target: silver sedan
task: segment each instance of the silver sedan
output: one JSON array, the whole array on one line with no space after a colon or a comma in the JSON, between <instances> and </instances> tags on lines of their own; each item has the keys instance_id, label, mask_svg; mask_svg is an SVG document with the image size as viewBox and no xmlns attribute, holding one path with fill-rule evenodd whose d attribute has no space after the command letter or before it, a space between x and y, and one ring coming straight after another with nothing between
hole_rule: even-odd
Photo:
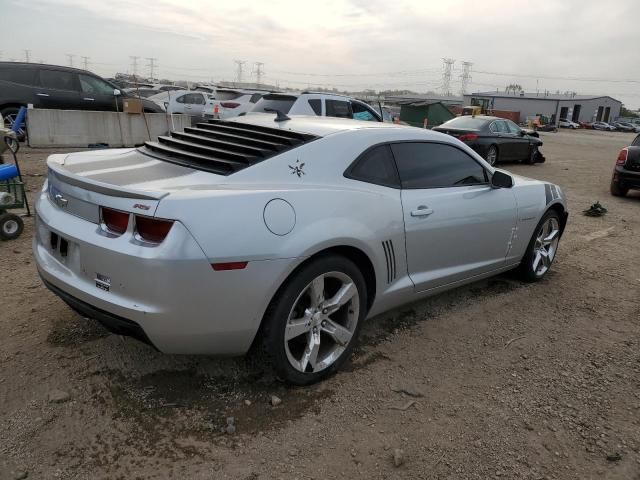
<instances>
[{"instance_id":1,"label":"silver sedan","mask_svg":"<svg viewBox=\"0 0 640 480\"><path fill-rule=\"evenodd\" d=\"M211 121L164 136L139 148L50 155L48 178L37 200L37 223L33 249L42 281L82 316L95 318L113 332L133 336L166 353L240 355L250 352L265 359L281 378L294 384L311 384L337 369L348 358L366 318L435 293L516 268L526 282L542 279L552 265L567 218L566 200L559 186L517 176L492 167L463 143L450 136L416 128L332 118L286 116L279 114L251 114L232 121Z\"/></svg>"}]
</instances>

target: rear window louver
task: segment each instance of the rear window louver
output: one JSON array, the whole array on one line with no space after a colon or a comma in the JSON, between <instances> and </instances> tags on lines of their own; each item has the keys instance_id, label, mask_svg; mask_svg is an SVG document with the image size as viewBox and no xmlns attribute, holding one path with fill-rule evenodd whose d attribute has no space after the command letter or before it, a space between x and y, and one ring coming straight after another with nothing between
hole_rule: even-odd
<instances>
[{"instance_id":1,"label":"rear window louver","mask_svg":"<svg viewBox=\"0 0 640 480\"><path fill-rule=\"evenodd\" d=\"M159 159L176 164L223 175L228 175L296 147L318 138L313 135L268 127L230 121L210 120L205 123L199 123L194 127L186 127L183 132L172 132L167 136L160 136L156 142L145 142L141 152Z\"/></svg>"}]
</instances>

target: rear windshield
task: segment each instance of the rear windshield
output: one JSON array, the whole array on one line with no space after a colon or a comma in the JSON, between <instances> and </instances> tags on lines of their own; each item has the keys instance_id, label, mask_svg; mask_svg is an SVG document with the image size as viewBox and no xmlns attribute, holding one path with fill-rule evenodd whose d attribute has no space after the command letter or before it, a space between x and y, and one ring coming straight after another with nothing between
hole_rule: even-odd
<instances>
[{"instance_id":1,"label":"rear windshield","mask_svg":"<svg viewBox=\"0 0 640 480\"><path fill-rule=\"evenodd\" d=\"M633 146L640 146L640 135L639 135L633 140L632 145Z\"/></svg>"},{"instance_id":2,"label":"rear windshield","mask_svg":"<svg viewBox=\"0 0 640 480\"><path fill-rule=\"evenodd\" d=\"M256 104L252 111L255 112L266 112L270 110L277 110L285 114L288 113L297 99L295 96L273 95L266 95Z\"/></svg>"},{"instance_id":3,"label":"rear windshield","mask_svg":"<svg viewBox=\"0 0 640 480\"><path fill-rule=\"evenodd\" d=\"M463 129L481 129L487 123L486 119L471 117L473 116L462 116L450 120L440 126L443 127L447 127Z\"/></svg>"},{"instance_id":4,"label":"rear windshield","mask_svg":"<svg viewBox=\"0 0 640 480\"><path fill-rule=\"evenodd\" d=\"M237 91L221 90L217 90L215 96L217 100L225 101L229 100L233 100L238 98L244 94L242 93Z\"/></svg>"}]
</instances>

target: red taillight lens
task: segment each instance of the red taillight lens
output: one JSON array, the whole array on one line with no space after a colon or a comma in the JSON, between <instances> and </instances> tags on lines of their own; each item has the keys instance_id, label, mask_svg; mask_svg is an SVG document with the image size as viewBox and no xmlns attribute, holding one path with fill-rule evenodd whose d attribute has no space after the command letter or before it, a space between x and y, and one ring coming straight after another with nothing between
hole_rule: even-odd
<instances>
[{"instance_id":1,"label":"red taillight lens","mask_svg":"<svg viewBox=\"0 0 640 480\"><path fill-rule=\"evenodd\" d=\"M619 165L623 165L626 163L628 156L628 150L627 148L623 148L620 152L617 159L616 164Z\"/></svg>"},{"instance_id":2,"label":"red taillight lens","mask_svg":"<svg viewBox=\"0 0 640 480\"><path fill-rule=\"evenodd\" d=\"M101 215L102 221L109 231L119 235L123 234L126 230L129 222L129 213L111 209L105 207L101 207Z\"/></svg>"},{"instance_id":3,"label":"red taillight lens","mask_svg":"<svg viewBox=\"0 0 640 480\"><path fill-rule=\"evenodd\" d=\"M172 227L174 221L168 220L163 220L136 215L135 219L136 225L136 230L139 236L145 241L153 243L160 243L165 239Z\"/></svg>"},{"instance_id":4,"label":"red taillight lens","mask_svg":"<svg viewBox=\"0 0 640 480\"><path fill-rule=\"evenodd\" d=\"M477 140L478 139L478 135L476 134L470 133L468 134L464 134L458 137L459 140L464 142L468 142Z\"/></svg>"},{"instance_id":5,"label":"red taillight lens","mask_svg":"<svg viewBox=\"0 0 640 480\"><path fill-rule=\"evenodd\" d=\"M246 268L248 262L237 262L217 263L211 264L213 270L218 271L238 270Z\"/></svg>"},{"instance_id":6,"label":"red taillight lens","mask_svg":"<svg viewBox=\"0 0 640 480\"><path fill-rule=\"evenodd\" d=\"M224 108L230 108L232 109L237 107L241 105L240 104L235 102L221 102L220 105Z\"/></svg>"}]
</instances>

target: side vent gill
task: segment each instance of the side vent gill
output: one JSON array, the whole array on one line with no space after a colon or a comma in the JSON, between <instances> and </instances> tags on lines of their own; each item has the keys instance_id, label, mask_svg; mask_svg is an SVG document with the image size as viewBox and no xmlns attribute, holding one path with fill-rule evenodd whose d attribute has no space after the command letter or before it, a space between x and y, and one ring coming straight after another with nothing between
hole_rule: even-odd
<instances>
[{"instance_id":1,"label":"side vent gill","mask_svg":"<svg viewBox=\"0 0 640 480\"><path fill-rule=\"evenodd\" d=\"M387 282L388 284L394 281L396 277L396 259L394 247L392 240L387 240L382 242L382 245L385 255L387 270Z\"/></svg>"}]
</instances>

